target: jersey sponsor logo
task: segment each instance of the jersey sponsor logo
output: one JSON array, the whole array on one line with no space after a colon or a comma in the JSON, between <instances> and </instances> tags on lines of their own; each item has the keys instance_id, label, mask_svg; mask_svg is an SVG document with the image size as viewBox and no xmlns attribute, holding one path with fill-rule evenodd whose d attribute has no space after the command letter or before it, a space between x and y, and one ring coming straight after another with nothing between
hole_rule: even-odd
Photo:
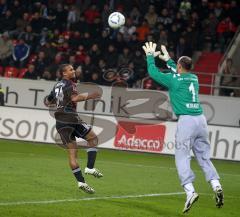
<instances>
[{"instance_id":1,"label":"jersey sponsor logo","mask_svg":"<svg viewBox=\"0 0 240 217\"><path fill-rule=\"evenodd\" d=\"M193 109L191 108L195 109L199 109L199 103L187 103L186 106L188 108Z\"/></svg>"},{"instance_id":2,"label":"jersey sponsor logo","mask_svg":"<svg viewBox=\"0 0 240 217\"><path fill-rule=\"evenodd\" d=\"M115 137L114 146L119 149L126 150L131 150L153 152L163 152L165 134L166 130L166 126L158 124L158 125L147 124L132 122L128 122L120 121L118 124L117 128L117 132Z\"/></svg>"}]
</instances>

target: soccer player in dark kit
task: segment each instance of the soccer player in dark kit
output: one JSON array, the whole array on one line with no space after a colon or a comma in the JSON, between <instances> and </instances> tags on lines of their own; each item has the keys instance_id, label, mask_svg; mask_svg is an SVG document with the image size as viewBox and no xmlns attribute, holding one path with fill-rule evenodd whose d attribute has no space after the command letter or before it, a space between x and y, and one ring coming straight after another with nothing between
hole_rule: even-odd
<instances>
[{"instance_id":1,"label":"soccer player in dark kit","mask_svg":"<svg viewBox=\"0 0 240 217\"><path fill-rule=\"evenodd\" d=\"M57 83L49 95L45 97L44 102L46 106L50 107L55 104L56 110L54 114L56 121L56 128L61 138L62 144L68 151L69 163L73 173L78 183L78 187L85 192L91 194L95 192L93 188L88 185L85 181L78 163L77 158L78 149L76 141L76 137L81 138L87 141L89 148L87 149L88 157L87 167L85 169L85 174L89 174L95 176L93 177L99 178L103 176L101 172L94 167L95 162L97 153L96 147L98 143L98 139L96 135L89 125L82 121L76 112L77 102L84 101L90 99L95 99L101 97L101 93L95 92L87 95L85 94L80 94L77 92L76 83L73 81L75 77L75 71L72 65L68 64L63 64L59 66L59 71L62 76L62 80Z\"/></svg>"}]
</instances>

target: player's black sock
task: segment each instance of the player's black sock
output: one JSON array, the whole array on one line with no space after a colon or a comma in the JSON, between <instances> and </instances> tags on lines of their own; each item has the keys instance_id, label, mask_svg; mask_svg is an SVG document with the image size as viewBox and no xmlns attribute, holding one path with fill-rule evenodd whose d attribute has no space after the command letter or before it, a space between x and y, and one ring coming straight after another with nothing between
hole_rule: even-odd
<instances>
[{"instance_id":1,"label":"player's black sock","mask_svg":"<svg viewBox=\"0 0 240 217\"><path fill-rule=\"evenodd\" d=\"M80 168L78 167L74 169L72 169L72 171L73 173L78 182L82 182L85 183L85 181Z\"/></svg>"},{"instance_id":2,"label":"player's black sock","mask_svg":"<svg viewBox=\"0 0 240 217\"><path fill-rule=\"evenodd\" d=\"M97 149L95 148L89 148L87 151L88 155L88 158L87 167L90 169L94 168L94 166L97 154Z\"/></svg>"}]
</instances>

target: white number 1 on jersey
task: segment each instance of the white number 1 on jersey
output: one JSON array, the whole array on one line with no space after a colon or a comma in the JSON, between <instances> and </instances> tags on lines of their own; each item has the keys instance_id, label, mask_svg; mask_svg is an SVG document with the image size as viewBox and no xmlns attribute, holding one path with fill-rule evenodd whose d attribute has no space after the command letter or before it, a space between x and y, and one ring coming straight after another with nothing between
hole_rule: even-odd
<instances>
[{"instance_id":1,"label":"white number 1 on jersey","mask_svg":"<svg viewBox=\"0 0 240 217\"><path fill-rule=\"evenodd\" d=\"M196 102L196 94L193 83L192 81L189 87L189 90L192 94L192 101L195 102Z\"/></svg>"}]
</instances>

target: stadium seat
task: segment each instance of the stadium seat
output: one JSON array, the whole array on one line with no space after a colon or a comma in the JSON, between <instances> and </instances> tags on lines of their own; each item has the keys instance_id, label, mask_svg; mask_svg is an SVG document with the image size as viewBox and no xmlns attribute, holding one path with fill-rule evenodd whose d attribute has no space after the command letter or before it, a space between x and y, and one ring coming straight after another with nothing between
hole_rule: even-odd
<instances>
[{"instance_id":1,"label":"stadium seat","mask_svg":"<svg viewBox=\"0 0 240 217\"><path fill-rule=\"evenodd\" d=\"M19 70L19 73L18 78L23 78L28 69L27 68L23 68Z\"/></svg>"},{"instance_id":2,"label":"stadium seat","mask_svg":"<svg viewBox=\"0 0 240 217\"><path fill-rule=\"evenodd\" d=\"M5 72L4 77L9 77L7 78L14 77L14 78L18 77L18 69L14 67L9 66L5 68Z\"/></svg>"}]
</instances>

